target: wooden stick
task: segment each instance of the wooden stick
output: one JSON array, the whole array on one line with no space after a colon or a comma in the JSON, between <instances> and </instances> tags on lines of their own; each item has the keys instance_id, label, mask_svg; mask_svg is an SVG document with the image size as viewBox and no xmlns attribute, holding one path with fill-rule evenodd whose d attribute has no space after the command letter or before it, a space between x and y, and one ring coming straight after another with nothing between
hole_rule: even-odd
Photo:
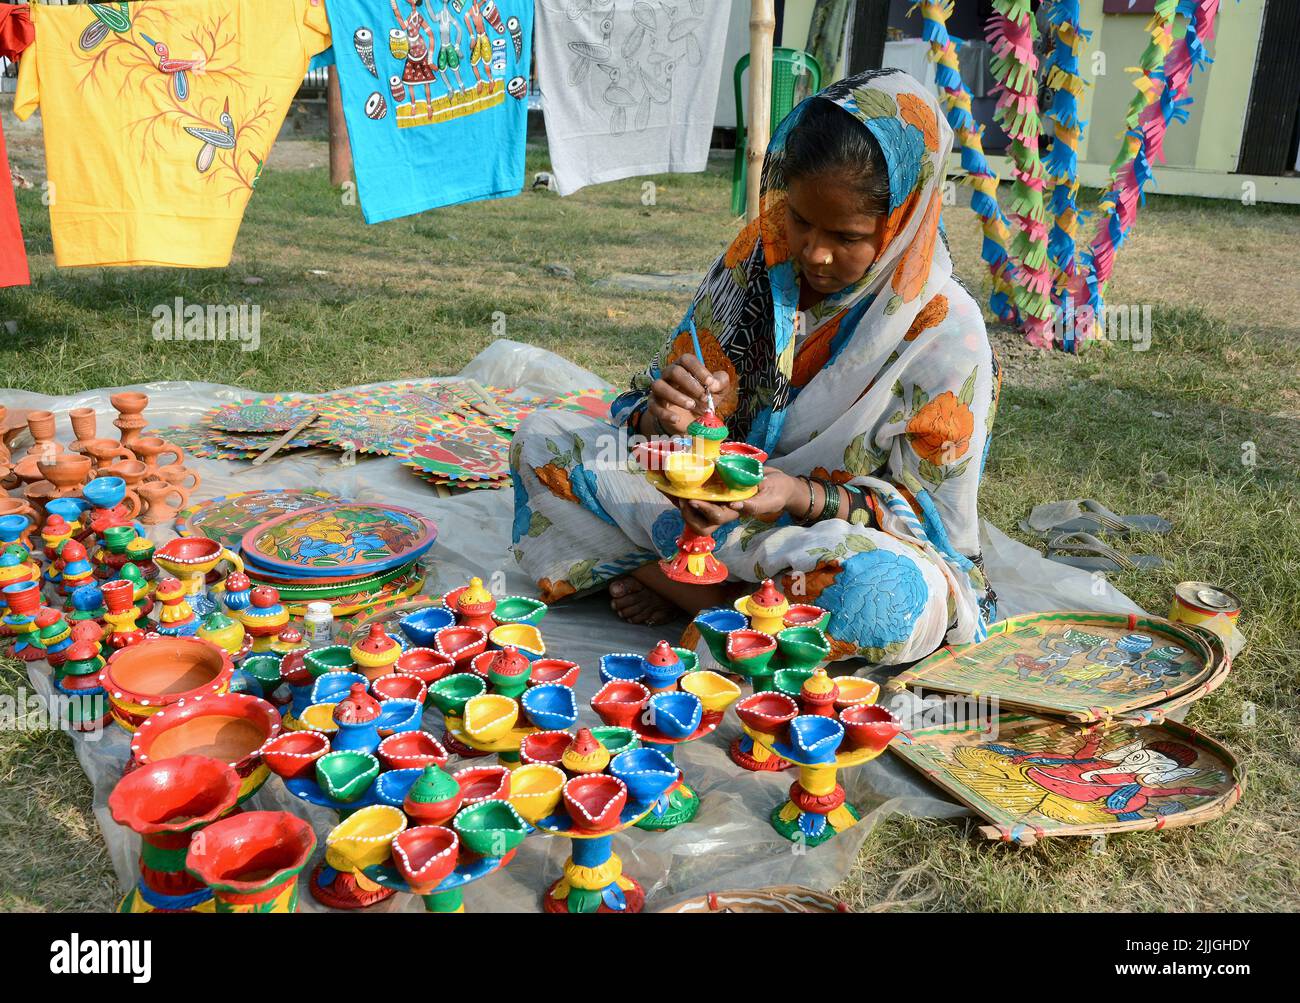
<instances>
[{"instance_id":1,"label":"wooden stick","mask_svg":"<svg viewBox=\"0 0 1300 1003\"><path fill-rule=\"evenodd\" d=\"M284 434L252 461L252 466L259 466L271 458L286 444L312 424L319 416L313 411L309 416L303 419L292 428Z\"/></svg>"},{"instance_id":2,"label":"wooden stick","mask_svg":"<svg viewBox=\"0 0 1300 1003\"><path fill-rule=\"evenodd\" d=\"M746 219L751 222L759 216L762 168L770 136L773 45L775 27L774 0L751 0L749 116L747 158Z\"/></svg>"},{"instance_id":3,"label":"wooden stick","mask_svg":"<svg viewBox=\"0 0 1300 1003\"><path fill-rule=\"evenodd\" d=\"M504 413L496 406L493 399L477 381L467 378L466 383L472 392L478 397L483 405L477 409L492 417L504 417Z\"/></svg>"}]
</instances>

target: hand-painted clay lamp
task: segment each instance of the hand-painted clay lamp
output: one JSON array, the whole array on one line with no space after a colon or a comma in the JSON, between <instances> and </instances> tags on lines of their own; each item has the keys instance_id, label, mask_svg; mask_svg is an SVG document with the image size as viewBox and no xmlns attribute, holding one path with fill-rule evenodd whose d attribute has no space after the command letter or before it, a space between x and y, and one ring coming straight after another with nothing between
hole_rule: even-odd
<instances>
[{"instance_id":1,"label":"hand-painted clay lamp","mask_svg":"<svg viewBox=\"0 0 1300 1003\"><path fill-rule=\"evenodd\" d=\"M141 835L138 884L126 894L119 907L120 912L134 913L155 911L213 911L213 892L203 880L186 870L186 857L195 833L235 809L241 782L232 767L205 756L187 754L150 764L125 774L109 795L108 806L115 821Z\"/></svg>"},{"instance_id":2,"label":"hand-painted clay lamp","mask_svg":"<svg viewBox=\"0 0 1300 1003\"><path fill-rule=\"evenodd\" d=\"M725 565L712 555L717 543L711 536L697 533L687 525L676 541L677 551L671 559L660 561L659 566L665 575L675 581L693 584L717 584L726 580L729 573Z\"/></svg>"},{"instance_id":3,"label":"hand-painted clay lamp","mask_svg":"<svg viewBox=\"0 0 1300 1003\"><path fill-rule=\"evenodd\" d=\"M132 563L123 566L119 579L132 583L133 589L133 599L137 612L137 622L139 626L144 627L148 624L148 616L154 605L153 595L156 591L156 586L144 574L140 567Z\"/></svg>"},{"instance_id":4,"label":"hand-painted clay lamp","mask_svg":"<svg viewBox=\"0 0 1300 1003\"><path fill-rule=\"evenodd\" d=\"M536 599L520 596L494 597L483 584L481 578L471 578L469 584L450 591L442 597L443 608L453 614L458 625L476 627L488 635L494 628L507 624L522 624L537 627L548 611L546 604ZM413 614L413 618L418 618L420 614ZM428 641L416 641L426 645Z\"/></svg>"},{"instance_id":5,"label":"hand-painted clay lamp","mask_svg":"<svg viewBox=\"0 0 1300 1003\"><path fill-rule=\"evenodd\" d=\"M207 577L223 560L229 562L240 572L244 570L242 560L218 541L204 537L179 537L170 541L157 550L153 560L162 571L181 579L187 602L201 620L217 609L217 602L208 594Z\"/></svg>"},{"instance_id":6,"label":"hand-painted clay lamp","mask_svg":"<svg viewBox=\"0 0 1300 1003\"><path fill-rule=\"evenodd\" d=\"M59 592L67 602L75 590L94 581L94 567L88 558L85 546L75 539L71 539L63 544L60 551L61 567L59 581Z\"/></svg>"},{"instance_id":7,"label":"hand-painted clay lamp","mask_svg":"<svg viewBox=\"0 0 1300 1003\"><path fill-rule=\"evenodd\" d=\"M157 631L160 635L171 637L190 637L196 635L200 625L198 619L186 598L184 587L178 579L171 577L164 577L158 583L154 594L160 603Z\"/></svg>"},{"instance_id":8,"label":"hand-painted clay lamp","mask_svg":"<svg viewBox=\"0 0 1300 1003\"><path fill-rule=\"evenodd\" d=\"M562 769L571 777L564 783L556 810L534 822L539 833L565 837L571 841L571 853L564 865L564 874L544 893L543 908L549 913L639 912L646 896L640 884L623 873L622 861L612 850L613 836L631 826L648 813L672 783L677 783L677 772L661 758L652 766L623 759L633 752L612 757L589 729L581 728L561 755Z\"/></svg>"},{"instance_id":9,"label":"hand-painted clay lamp","mask_svg":"<svg viewBox=\"0 0 1300 1003\"><path fill-rule=\"evenodd\" d=\"M728 671L749 680L755 693L772 690L775 674L782 670L810 671L830 657L830 643L823 631L830 618L829 610L805 604L791 604L769 578L752 594L738 599L733 609L717 608L702 611L693 623L716 660ZM732 762L750 771L776 771L788 768L790 764L773 755L767 747L759 746L746 734L733 739L729 752Z\"/></svg>"},{"instance_id":10,"label":"hand-painted clay lamp","mask_svg":"<svg viewBox=\"0 0 1300 1003\"><path fill-rule=\"evenodd\" d=\"M201 755L211 757L231 766L240 778L239 799L241 803L260 789L270 772L261 754L261 749L281 732L279 712L268 702L249 694L225 693L183 699L143 721L131 739L131 766L143 765L185 755Z\"/></svg>"},{"instance_id":11,"label":"hand-painted clay lamp","mask_svg":"<svg viewBox=\"0 0 1300 1003\"><path fill-rule=\"evenodd\" d=\"M252 584L248 576L242 572L232 572L224 581L220 595L221 603L232 617L238 618L251 601Z\"/></svg>"},{"instance_id":12,"label":"hand-painted clay lamp","mask_svg":"<svg viewBox=\"0 0 1300 1003\"><path fill-rule=\"evenodd\" d=\"M67 659L55 674L54 682L64 707L63 719L73 731L97 731L109 722L111 717L105 690L100 684L99 675L105 663L94 643L86 640L76 640L67 650Z\"/></svg>"},{"instance_id":13,"label":"hand-painted clay lamp","mask_svg":"<svg viewBox=\"0 0 1300 1003\"><path fill-rule=\"evenodd\" d=\"M197 628L197 636L213 643L227 651L236 663L242 662L251 651L252 639L248 636L242 623L232 619L218 608L214 608Z\"/></svg>"},{"instance_id":14,"label":"hand-painted clay lamp","mask_svg":"<svg viewBox=\"0 0 1300 1003\"><path fill-rule=\"evenodd\" d=\"M278 590L270 586L258 586L250 591L250 604L238 612L238 617L243 624L246 632L253 637L252 651L257 652L267 651L283 627L288 623L289 613L281 603Z\"/></svg>"},{"instance_id":15,"label":"hand-painted clay lamp","mask_svg":"<svg viewBox=\"0 0 1300 1003\"><path fill-rule=\"evenodd\" d=\"M63 614L56 609L46 607L40 610L35 621L37 629L33 637L33 644L41 649L45 659L52 669L56 670L65 662L67 649L72 643L71 628Z\"/></svg>"},{"instance_id":16,"label":"hand-painted clay lamp","mask_svg":"<svg viewBox=\"0 0 1300 1003\"><path fill-rule=\"evenodd\" d=\"M378 622L370 624L368 633L356 641L350 648L350 656L360 672L372 680L393 671L393 667L402 653L401 645L386 632L385 624Z\"/></svg>"},{"instance_id":17,"label":"hand-painted clay lamp","mask_svg":"<svg viewBox=\"0 0 1300 1003\"><path fill-rule=\"evenodd\" d=\"M805 678L797 703L782 693L764 692L752 694L736 706L744 729L754 742L799 767L799 777L790 787L789 800L772 811L771 824L781 835L795 842L816 846L856 823L859 816L836 779L839 770L864 764L879 755L901 729L901 723L883 707L860 701L847 704L838 699L838 687L820 667Z\"/></svg>"},{"instance_id":18,"label":"hand-painted clay lamp","mask_svg":"<svg viewBox=\"0 0 1300 1003\"><path fill-rule=\"evenodd\" d=\"M380 743L378 724L381 713L380 702L368 693L365 683L352 683L348 695L334 706L333 718L338 730L330 742L333 750L350 750L371 753L376 751Z\"/></svg>"},{"instance_id":19,"label":"hand-painted clay lamp","mask_svg":"<svg viewBox=\"0 0 1300 1003\"><path fill-rule=\"evenodd\" d=\"M32 641L37 629L36 621L41 608L41 592L38 584L28 581L4 586L3 593L8 609L3 621L6 633L15 638L11 654L24 661L36 661L43 657L43 649Z\"/></svg>"},{"instance_id":20,"label":"hand-painted clay lamp","mask_svg":"<svg viewBox=\"0 0 1300 1003\"><path fill-rule=\"evenodd\" d=\"M695 654L684 649L674 649L662 640L648 657L620 654L602 656L600 674L606 685L592 698L591 705L607 726L632 729L640 743L653 748L674 772L674 747L710 735L722 721L727 707L740 696L739 686L718 673L697 670ZM654 831L666 830L692 820L700 808L698 795L675 774L674 781L656 799L649 814L637 823L638 827Z\"/></svg>"},{"instance_id":21,"label":"hand-painted clay lamp","mask_svg":"<svg viewBox=\"0 0 1300 1003\"><path fill-rule=\"evenodd\" d=\"M192 842L185 863L189 872L209 886L215 895L216 912L295 912L298 899L298 876L309 860L316 846L315 833L307 822L287 812L254 811L240 814L212 824L205 830L203 839Z\"/></svg>"},{"instance_id":22,"label":"hand-painted clay lamp","mask_svg":"<svg viewBox=\"0 0 1300 1003\"><path fill-rule=\"evenodd\" d=\"M99 586L95 584L82 586L75 591L71 598L71 610L69 618L72 622L91 621L97 621L103 618L107 611L104 605L103 594Z\"/></svg>"},{"instance_id":23,"label":"hand-painted clay lamp","mask_svg":"<svg viewBox=\"0 0 1300 1003\"><path fill-rule=\"evenodd\" d=\"M120 579L103 583L100 590L105 606L104 622L111 628L109 644L115 650L144 641L145 631L138 626L137 619L138 610L134 604L134 586L129 580Z\"/></svg>"},{"instance_id":24,"label":"hand-painted clay lamp","mask_svg":"<svg viewBox=\"0 0 1300 1003\"><path fill-rule=\"evenodd\" d=\"M102 684L107 691L115 722L133 733L145 719L181 699L222 692L228 689L233 671L231 660L225 651L201 639L153 637L117 650L108 660L101 674Z\"/></svg>"}]
</instances>

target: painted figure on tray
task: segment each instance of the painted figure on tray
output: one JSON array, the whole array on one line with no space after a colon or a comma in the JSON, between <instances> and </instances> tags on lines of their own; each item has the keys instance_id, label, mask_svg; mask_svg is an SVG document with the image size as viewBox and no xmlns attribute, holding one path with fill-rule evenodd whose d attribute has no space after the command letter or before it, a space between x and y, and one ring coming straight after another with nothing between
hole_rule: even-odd
<instances>
[{"instance_id":1,"label":"painted figure on tray","mask_svg":"<svg viewBox=\"0 0 1300 1003\"><path fill-rule=\"evenodd\" d=\"M997 397L997 371L978 305L956 279L939 225L945 164L953 134L934 98L920 83L899 71L875 71L838 82L798 106L777 128L764 163L760 214L713 264L682 323L650 366L613 405L613 426L583 415L545 410L524 421L513 442L516 556L548 601L607 587L615 613L631 622L656 623L730 602L766 577L776 577L790 599L829 608L833 657L900 663L922 658L942 644L981 639L993 599L979 566L978 489ZM709 395L730 436L768 453L765 478L753 499L725 505L690 500L675 506L627 464L629 436L680 435L705 411ZM671 556L684 523L712 537L734 580L715 586L673 583L658 567L658 559ZM696 359L689 330L695 325L704 359Z\"/></svg>"},{"instance_id":2,"label":"painted figure on tray","mask_svg":"<svg viewBox=\"0 0 1300 1003\"><path fill-rule=\"evenodd\" d=\"M1152 800L1192 796L1216 796L1221 792L1208 788L1166 786L1207 772L1193 767L1198 755L1191 746L1172 741L1136 742L1099 754L1104 733L1098 730L1072 754L1030 752L997 744L955 748L954 757L965 769L996 780L997 801L1014 799L1019 803L1027 796L1031 804L1024 807L1065 823L1087 825L1117 820L1126 821L1144 818L1141 812ZM1179 802L1165 802L1154 809L1161 815L1184 810Z\"/></svg>"}]
</instances>

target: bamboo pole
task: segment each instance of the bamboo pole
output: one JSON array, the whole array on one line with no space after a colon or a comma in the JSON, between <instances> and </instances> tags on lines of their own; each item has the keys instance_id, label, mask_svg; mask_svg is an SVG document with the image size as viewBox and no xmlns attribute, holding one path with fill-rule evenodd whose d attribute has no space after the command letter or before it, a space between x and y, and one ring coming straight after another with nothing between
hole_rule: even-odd
<instances>
[{"instance_id":1,"label":"bamboo pole","mask_svg":"<svg viewBox=\"0 0 1300 1003\"><path fill-rule=\"evenodd\" d=\"M746 216L749 221L757 218L759 211L762 167L770 136L773 42L775 27L774 0L751 0L750 35L750 67L748 142L746 151L747 168Z\"/></svg>"},{"instance_id":2,"label":"bamboo pole","mask_svg":"<svg viewBox=\"0 0 1300 1003\"><path fill-rule=\"evenodd\" d=\"M329 172L331 185L336 188L341 187L351 180L352 172L352 158L342 103L340 88L336 67L331 65L328 69L327 92L326 90L329 144Z\"/></svg>"}]
</instances>

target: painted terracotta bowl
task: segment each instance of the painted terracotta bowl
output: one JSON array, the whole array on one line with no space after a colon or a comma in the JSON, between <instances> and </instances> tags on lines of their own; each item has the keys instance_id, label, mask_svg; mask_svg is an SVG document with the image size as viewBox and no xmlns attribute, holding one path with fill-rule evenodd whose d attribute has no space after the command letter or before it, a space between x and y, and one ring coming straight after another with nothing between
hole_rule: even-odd
<instances>
[{"instance_id":1,"label":"painted terracotta bowl","mask_svg":"<svg viewBox=\"0 0 1300 1003\"><path fill-rule=\"evenodd\" d=\"M394 770L444 765L450 754L434 736L425 731L415 730L396 733L382 740L375 753L386 770Z\"/></svg>"},{"instance_id":2,"label":"painted terracotta bowl","mask_svg":"<svg viewBox=\"0 0 1300 1003\"><path fill-rule=\"evenodd\" d=\"M369 681L366 676L360 673L348 671L333 671L317 677L313 683L310 695L310 703L315 704L336 703L348 696L353 686L359 684L365 687Z\"/></svg>"},{"instance_id":3,"label":"painted terracotta bowl","mask_svg":"<svg viewBox=\"0 0 1300 1003\"><path fill-rule=\"evenodd\" d=\"M640 746L640 737L632 728L616 726L603 726L590 729L592 734L605 748L612 756Z\"/></svg>"},{"instance_id":4,"label":"painted terracotta bowl","mask_svg":"<svg viewBox=\"0 0 1300 1003\"><path fill-rule=\"evenodd\" d=\"M840 715L840 721L844 727L846 741L853 749L870 749L877 752L882 751L902 730L901 722L887 708L872 704L859 704L846 708Z\"/></svg>"},{"instance_id":5,"label":"painted terracotta bowl","mask_svg":"<svg viewBox=\"0 0 1300 1003\"><path fill-rule=\"evenodd\" d=\"M813 673L813 668L790 668L777 670L774 674L773 681L776 690L794 698L798 698L801 692L803 684Z\"/></svg>"},{"instance_id":6,"label":"painted terracotta bowl","mask_svg":"<svg viewBox=\"0 0 1300 1003\"><path fill-rule=\"evenodd\" d=\"M713 461L688 451L673 451L662 455L662 471L669 483L678 488L686 489L698 487L708 481L714 472L715 466Z\"/></svg>"},{"instance_id":7,"label":"painted terracotta bowl","mask_svg":"<svg viewBox=\"0 0 1300 1003\"><path fill-rule=\"evenodd\" d=\"M781 734L784 727L798 715L799 709L795 700L784 693L769 691L751 694L736 704L736 711L743 723L756 732L773 735Z\"/></svg>"},{"instance_id":8,"label":"painted terracotta bowl","mask_svg":"<svg viewBox=\"0 0 1300 1003\"><path fill-rule=\"evenodd\" d=\"M372 784L380 772L380 763L376 757L367 753L350 750L330 752L316 761L315 768L317 782L321 789L334 801L348 803L358 800Z\"/></svg>"},{"instance_id":9,"label":"painted terracotta bowl","mask_svg":"<svg viewBox=\"0 0 1300 1003\"><path fill-rule=\"evenodd\" d=\"M555 658L541 658L533 662L528 684L531 687L548 684L576 687L580 673L580 669L577 663Z\"/></svg>"},{"instance_id":10,"label":"painted terracotta bowl","mask_svg":"<svg viewBox=\"0 0 1300 1003\"><path fill-rule=\"evenodd\" d=\"M376 722L377 731L381 738L385 738L393 734L418 730L421 724L424 707L423 702L411 699L395 698L381 702L380 715Z\"/></svg>"},{"instance_id":11,"label":"painted terracotta bowl","mask_svg":"<svg viewBox=\"0 0 1300 1003\"><path fill-rule=\"evenodd\" d=\"M298 716L297 722L300 729L312 731L328 736L332 736L338 732L338 726L333 717L336 702L311 704Z\"/></svg>"},{"instance_id":12,"label":"painted terracotta bowl","mask_svg":"<svg viewBox=\"0 0 1300 1003\"><path fill-rule=\"evenodd\" d=\"M609 774L587 774L570 779L563 787L563 800L574 827L587 832L598 832L615 827L628 798L628 789L623 780Z\"/></svg>"},{"instance_id":13,"label":"painted terracotta bowl","mask_svg":"<svg viewBox=\"0 0 1300 1003\"><path fill-rule=\"evenodd\" d=\"M824 630L826 622L830 620L830 612L820 607L806 604L791 604L788 609L783 619L786 627L817 627Z\"/></svg>"},{"instance_id":14,"label":"painted terracotta bowl","mask_svg":"<svg viewBox=\"0 0 1300 1003\"><path fill-rule=\"evenodd\" d=\"M464 846L474 854L484 857L502 857L514 851L522 842L530 830L530 826L509 802L504 800L485 800L462 808L453 819L452 825Z\"/></svg>"},{"instance_id":15,"label":"painted terracotta bowl","mask_svg":"<svg viewBox=\"0 0 1300 1003\"><path fill-rule=\"evenodd\" d=\"M521 766L514 770L511 777L509 802L524 819L533 824L552 814L560 803L566 776L562 770L552 765L536 763Z\"/></svg>"},{"instance_id":16,"label":"painted terracotta bowl","mask_svg":"<svg viewBox=\"0 0 1300 1003\"><path fill-rule=\"evenodd\" d=\"M759 463L765 463L769 455L761 449L743 442L733 441L723 443L720 448L720 455L725 456L736 456L752 458Z\"/></svg>"},{"instance_id":17,"label":"painted terracotta bowl","mask_svg":"<svg viewBox=\"0 0 1300 1003\"><path fill-rule=\"evenodd\" d=\"M748 618L742 613L732 608L716 607L701 612L695 619L695 623L702 629L706 628L719 633L726 633L734 630L743 629L748 626Z\"/></svg>"},{"instance_id":18,"label":"painted terracotta bowl","mask_svg":"<svg viewBox=\"0 0 1300 1003\"><path fill-rule=\"evenodd\" d=\"M240 801L252 795L266 781L269 771L261 756L261 749L281 732L279 711L265 700L246 694L225 693L184 699L142 722L131 743L132 760L139 765L183 755L204 755L230 765L241 778Z\"/></svg>"},{"instance_id":19,"label":"painted terracotta bowl","mask_svg":"<svg viewBox=\"0 0 1300 1003\"><path fill-rule=\"evenodd\" d=\"M262 749L263 760L272 772L287 780L315 777L315 762L330 751L329 739L319 732L307 731L285 731L270 740Z\"/></svg>"},{"instance_id":20,"label":"painted terracotta bowl","mask_svg":"<svg viewBox=\"0 0 1300 1003\"><path fill-rule=\"evenodd\" d=\"M304 655L304 661L313 678L317 678L325 673L349 670L355 666L350 650L350 646L343 644L336 644L327 646L308 652Z\"/></svg>"},{"instance_id":21,"label":"painted terracotta bowl","mask_svg":"<svg viewBox=\"0 0 1300 1003\"><path fill-rule=\"evenodd\" d=\"M465 731L474 742L486 745L504 738L514 727L519 717L519 704L513 699L496 694L484 694L469 698L464 707L463 724Z\"/></svg>"},{"instance_id":22,"label":"painted terracotta bowl","mask_svg":"<svg viewBox=\"0 0 1300 1003\"><path fill-rule=\"evenodd\" d=\"M629 728L640 716L650 700L650 691L639 682L625 680L613 679L592 697L591 705L603 722L612 727Z\"/></svg>"},{"instance_id":23,"label":"painted terracotta bowl","mask_svg":"<svg viewBox=\"0 0 1300 1003\"><path fill-rule=\"evenodd\" d=\"M395 674L408 675L418 679L428 687L451 673L456 666L452 659L430 647L417 647L405 651L395 662Z\"/></svg>"},{"instance_id":24,"label":"painted terracotta bowl","mask_svg":"<svg viewBox=\"0 0 1300 1003\"><path fill-rule=\"evenodd\" d=\"M342 821L327 835L325 859L330 866L345 873L353 873L388 861L393 840L407 828L407 820L402 811L389 805L378 804L361 808Z\"/></svg>"},{"instance_id":25,"label":"painted terracotta bowl","mask_svg":"<svg viewBox=\"0 0 1300 1003\"><path fill-rule=\"evenodd\" d=\"M671 454L682 450L681 445L670 439L653 439L648 441L640 443L633 447L632 454L633 459L646 471L663 471L667 456Z\"/></svg>"},{"instance_id":26,"label":"painted terracotta bowl","mask_svg":"<svg viewBox=\"0 0 1300 1003\"><path fill-rule=\"evenodd\" d=\"M740 687L733 681L718 673L706 670L700 670L683 675L678 684L681 690L696 695L700 700L705 712L724 712L741 694Z\"/></svg>"},{"instance_id":27,"label":"painted terracotta bowl","mask_svg":"<svg viewBox=\"0 0 1300 1003\"><path fill-rule=\"evenodd\" d=\"M834 761L837 750L844 737L845 728L840 722L832 718L814 715L802 715L795 718L789 723L787 733L788 743L795 755L788 757L797 762L813 764L828 764Z\"/></svg>"},{"instance_id":28,"label":"painted terracotta bowl","mask_svg":"<svg viewBox=\"0 0 1300 1003\"><path fill-rule=\"evenodd\" d=\"M679 772L675 764L657 748L643 747L623 752L612 758L608 768L610 774L620 780L626 785L629 797L635 802L653 802L664 794L678 780Z\"/></svg>"},{"instance_id":29,"label":"painted terracotta bowl","mask_svg":"<svg viewBox=\"0 0 1300 1003\"><path fill-rule=\"evenodd\" d=\"M850 707L868 704L874 704L879 694L880 689L879 684L871 680L854 676L841 676L834 680L838 691L834 703L835 709L842 711Z\"/></svg>"},{"instance_id":30,"label":"painted terracotta bowl","mask_svg":"<svg viewBox=\"0 0 1300 1003\"><path fill-rule=\"evenodd\" d=\"M414 894L425 895L432 893L456 868L459 852L459 838L454 830L440 826L415 826L400 833L392 842L391 853L394 866Z\"/></svg>"},{"instance_id":31,"label":"painted terracotta bowl","mask_svg":"<svg viewBox=\"0 0 1300 1003\"><path fill-rule=\"evenodd\" d=\"M539 763L558 766L561 762L563 753L573 739L573 735L564 731L540 731L525 736L521 744L521 758L524 763Z\"/></svg>"},{"instance_id":32,"label":"painted terracotta bowl","mask_svg":"<svg viewBox=\"0 0 1300 1003\"><path fill-rule=\"evenodd\" d=\"M233 672L232 660L226 651L202 638L151 638L121 649L110 657L102 672L102 681L108 695L114 719L129 731L133 731L148 717L184 698L224 692L229 686Z\"/></svg>"},{"instance_id":33,"label":"painted terracotta bowl","mask_svg":"<svg viewBox=\"0 0 1300 1003\"><path fill-rule=\"evenodd\" d=\"M381 702L396 699L413 700L423 705L427 696L427 685L416 676L399 674L395 672L373 680L370 687L371 694Z\"/></svg>"},{"instance_id":34,"label":"painted terracotta bowl","mask_svg":"<svg viewBox=\"0 0 1300 1003\"><path fill-rule=\"evenodd\" d=\"M274 655L254 655L244 659L240 665L240 670L248 675L255 681L263 695L268 696L278 688L283 680L281 669L281 659Z\"/></svg>"},{"instance_id":35,"label":"painted terracotta bowl","mask_svg":"<svg viewBox=\"0 0 1300 1003\"><path fill-rule=\"evenodd\" d=\"M715 462L715 468L720 478L729 488L737 490L755 486L763 480L764 473L763 464L754 457L735 454L722 454Z\"/></svg>"},{"instance_id":36,"label":"painted terracotta bowl","mask_svg":"<svg viewBox=\"0 0 1300 1003\"><path fill-rule=\"evenodd\" d=\"M297 903L293 883L310 858L316 846L316 837L309 823L287 812L253 811L218 821L204 830L203 839L192 842L186 860L186 869L235 908L256 908L260 911L291 911ZM265 897L276 889L282 889L269 904Z\"/></svg>"},{"instance_id":37,"label":"painted terracotta bowl","mask_svg":"<svg viewBox=\"0 0 1300 1003\"><path fill-rule=\"evenodd\" d=\"M600 657L598 673L601 683L608 683L613 680L622 680L640 682L645 678L646 661L642 655L630 653L612 653Z\"/></svg>"},{"instance_id":38,"label":"painted terracotta bowl","mask_svg":"<svg viewBox=\"0 0 1300 1003\"><path fill-rule=\"evenodd\" d=\"M527 689L522 695L520 701L525 715L532 725L542 730L563 730L574 726L578 719L578 707L575 693L570 687L556 684L546 684Z\"/></svg>"},{"instance_id":39,"label":"painted terracotta bowl","mask_svg":"<svg viewBox=\"0 0 1300 1003\"><path fill-rule=\"evenodd\" d=\"M471 699L485 693L487 688L486 680L472 673L457 673L440 679L429 688L429 698L444 715L463 717L466 704Z\"/></svg>"},{"instance_id":40,"label":"painted terracotta bowl","mask_svg":"<svg viewBox=\"0 0 1300 1003\"><path fill-rule=\"evenodd\" d=\"M700 725L704 708L701 701L695 694L677 691L656 694L650 698L648 710L649 719L653 726L665 736L672 739L683 739L691 735Z\"/></svg>"},{"instance_id":41,"label":"painted terracotta bowl","mask_svg":"<svg viewBox=\"0 0 1300 1003\"><path fill-rule=\"evenodd\" d=\"M185 833L215 821L231 811L237 803L240 785L238 776L231 767L206 756L186 755L151 763L129 772L120 779L109 796L108 805L114 820L140 834Z\"/></svg>"},{"instance_id":42,"label":"painted terracotta bowl","mask_svg":"<svg viewBox=\"0 0 1300 1003\"><path fill-rule=\"evenodd\" d=\"M458 625L441 628L435 632L433 646L436 651L455 662L456 671L461 672L469 670L472 658L486 650L488 639L486 634L478 628Z\"/></svg>"},{"instance_id":43,"label":"painted terracotta bowl","mask_svg":"<svg viewBox=\"0 0 1300 1003\"><path fill-rule=\"evenodd\" d=\"M828 640L822 631L815 627L802 626L783 629L776 635L776 642L784 658L785 665L790 669L811 669L830 657L830 649Z\"/></svg>"},{"instance_id":44,"label":"painted terracotta bowl","mask_svg":"<svg viewBox=\"0 0 1300 1003\"><path fill-rule=\"evenodd\" d=\"M511 783L511 771L503 766L466 767L452 775L460 788L462 805L470 805L489 800L505 800L509 798Z\"/></svg>"},{"instance_id":45,"label":"painted terracotta bowl","mask_svg":"<svg viewBox=\"0 0 1300 1003\"><path fill-rule=\"evenodd\" d=\"M498 648L513 647L533 662L545 654L545 645L541 634L537 627L526 623L507 623L494 628L489 635L490 642Z\"/></svg>"},{"instance_id":46,"label":"painted terracotta bowl","mask_svg":"<svg viewBox=\"0 0 1300 1003\"><path fill-rule=\"evenodd\" d=\"M727 634L725 652L727 663L741 672L751 675L764 672L771 661L777 647L777 639L765 633L746 628L732 631Z\"/></svg>"},{"instance_id":47,"label":"painted terracotta bowl","mask_svg":"<svg viewBox=\"0 0 1300 1003\"><path fill-rule=\"evenodd\" d=\"M415 611L400 619L398 623L399 628L414 645L425 648L432 646L438 631L454 624L455 618L451 611L439 606L431 606Z\"/></svg>"},{"instance_id":48,"label":"painted terracotta bowl","mask_svg":"<svg viewBox=\"0 0 1300 1003\"><path fill-rule=\"evenodd\" d=\"M537 626L548 612L548 606L539 600L521 596L507 596L498 600L492 617L500 624L510 623Z\"/></svg>"}]
</instances>

